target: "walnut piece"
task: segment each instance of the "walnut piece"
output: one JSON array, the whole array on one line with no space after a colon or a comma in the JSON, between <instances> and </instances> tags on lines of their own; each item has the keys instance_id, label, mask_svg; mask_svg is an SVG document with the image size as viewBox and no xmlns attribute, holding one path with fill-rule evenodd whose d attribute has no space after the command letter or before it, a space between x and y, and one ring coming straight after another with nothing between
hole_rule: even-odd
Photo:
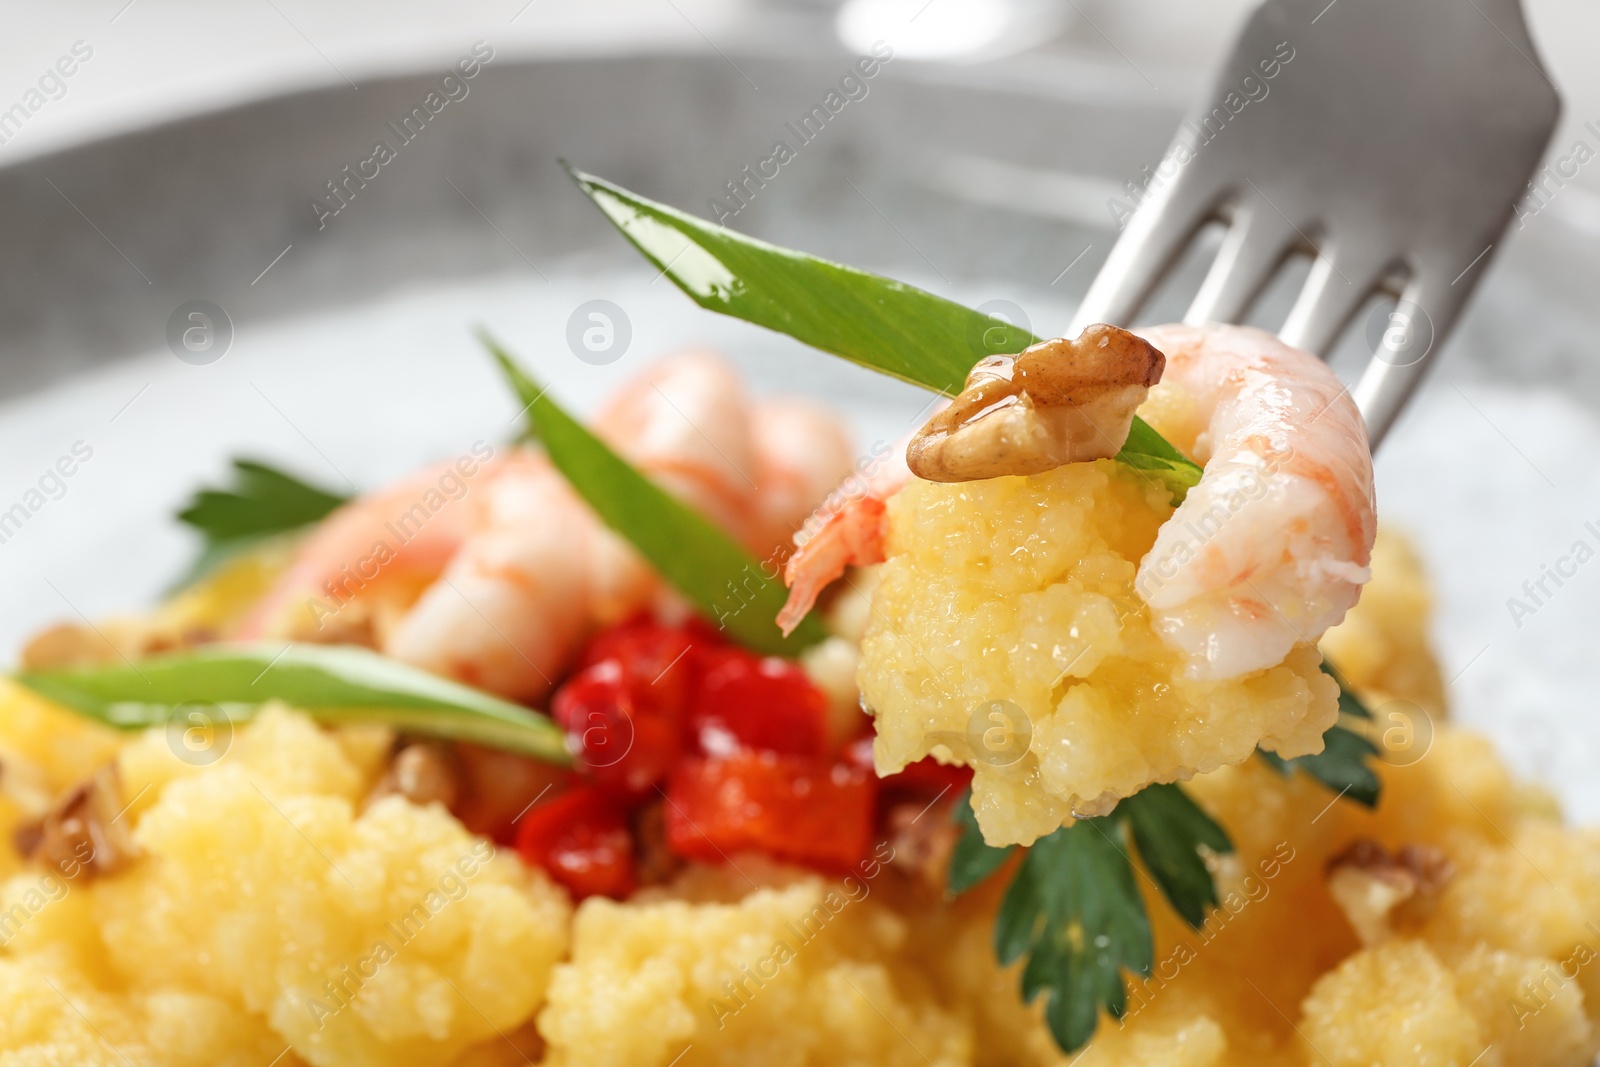
<instances>
[{"instance_id":1,"label":"walnut piece","mask_svg":"<svg viewBox=\"0 0 1600 1067\"><path fill-rule=\"evenodd\" d=\"M1014 356L990 356L973 367L959 396L926 423L907 447L907 461L912 473L926 481L952 482L1041 473L1066 464L1115 456L1126 440L1135 411L1161 377L1166 362L1163 354L1135 334L1105 324L1088 326L1078 338L1044 341Z\"/></svg>"},{"instance_id":2,"label":"walnut piece","mask_svg":"<svg viewBox=\"0 0 1600 1067\"><path fill-rule=\"evenodd\" d=\"M1395 909L1413 898L1434 896L1453 875L1453 867L1442 851L1430 845L1407 844L1391 854L1379 843L1364 837L1328 861L1327 880L1330 893L1365 946L1378 944L1392 936L1391 916Z\"/></svg>"},{"instance_id":3,"label":"walnut piece","mask_svg":"<svg viewBox=\"0 0 1600 1067\"><path fill-rule=\"evenodd\" d=\"M687 865L668 845L665 816L665 801L658 801L643 806L636 810L631 818L635 852L636 875L640 886L648 887L669 884Z\"/></svg>"},{"instance_id":4,"label":"walnut piece","mask_svg":"<svg viewBox=\"0 0 1600 1067\"><path fill-rule=\"evenodd\" d=\"M950 859L961 832L950 816L951 801L943 800L930 804L915 800L888 805L884 818L886 836L893 849L893 866L922 888L941 895L946 887Z\"/></svg>"},{"instance_id":5,"label":"walnut piece","mask_svg":"<svg viewBox=\"0 0 1600 1067\"><path fill-rule=\"evenodd\" d=\"M194 627L182 629L156 621L128 618L107 620L99 625L60 624L36 633L23 648L20 657L22 666L27 669L76 668L118 663L193 647L215 641L218 636L209 629Z\"/></svg>"},{"instance_id":6,"label":"walnut piece","mask_svg":"<svg viewBox=\"0 0 1600 1067\"><path fill-rule=\"evenodd\" d=\"M137 856L137 850L126 823L120 820L124 812L119 776L114 765L107 765L69 792L42 819L21 825L15 832L16 848L32 861L69 879L82 875L97 876L114 874Z\"/></svg>"},{"instance_id":7,"label":"walnut piece","mask_svg":"<svg viewBox=\"0 0 1600 1067\"><path fill-rule=\"evenodd\" d=\"M428 741L410 741L400 746L395 752L386 771L367 798L369 802L391 795L400 795L415 805L424 806L436 802L453 811L461 790L461 774L457 760L446 745Z\"/></svg>"}]
</instances>

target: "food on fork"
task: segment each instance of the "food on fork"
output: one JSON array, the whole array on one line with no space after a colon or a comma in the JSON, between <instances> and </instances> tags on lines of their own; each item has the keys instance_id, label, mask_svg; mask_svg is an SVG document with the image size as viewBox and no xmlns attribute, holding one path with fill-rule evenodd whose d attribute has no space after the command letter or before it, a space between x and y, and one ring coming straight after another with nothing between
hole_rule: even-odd
<instances>
[{"instance_id":1,"label":"food on fork","mask_svg":"<svg viewBox=\"0 0 1600 1067\"><path fill-rule=\"evenodd\" d=\"M990 844L1028 843L1076 815L1102 815L1149 783L1178 781L1247 758L1258 745L1287 759L1321 751L1323 734L1336 720L1338 687L1322 670L1314 642L1354 604L1366 572L1375 531L1371 466L1360 416L1335 376L1318 360L1248 327L1155 327L1140 339L1108 327L1090 328L1096 340L1122 334L1121 346L1165 353L1165 374L1144 409L1151 423L1205 464L1205 475L1175 508L1165 487L1105 457L1063 462L1051 443L992 438L989 459L1032 474L938 483L885 475L871 492L826 515L790 560L791 620L843 564L881 564L862 646L861 695L876 717L878 767L887 773L928 756L974 767L973 806ZM1053 395L1029 396L1036 373L1013 384L1018 402L999 408L992 380L974 375L969 391L934 418L920 439L946 440L949 411L979 411L971 429L1008 411L1047 411ZM1057 383L1054 402L1075 410L1070 383ZM982 457L969 448L964 461L981 467Z\"/></svg>"}]
</instances>

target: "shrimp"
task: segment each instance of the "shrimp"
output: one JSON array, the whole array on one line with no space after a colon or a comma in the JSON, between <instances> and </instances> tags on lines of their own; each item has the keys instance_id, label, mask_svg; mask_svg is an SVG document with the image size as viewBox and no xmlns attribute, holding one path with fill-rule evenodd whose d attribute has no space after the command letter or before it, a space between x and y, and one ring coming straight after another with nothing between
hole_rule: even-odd
<instances>
[{"instance_id":1,"label":"shrimp","mask_svg":"<svg viewBox=\"0 0 1600 1067\"><path fill-rule=\"evenodd\" d=\"M546 462L528 467L489 486L486 522L465 541L440 574L397 623L383 644L383 652L412 664L509 697L530 702L544 697L596 623L602 583L613 611L643 608L657 588L646 566L632 553L606 560L616 571L601 573L595 545L606 530L553 466Z\"/></svg>"},{"instance_id":2,"label":"shrimp","mask_svg":"<svg viewBox=\"0 0 1600 1067\"><path fill-rule=\"evenodd\" d=\"M1295 644L1314 642L1353 607L1367 578L1376 529L1372 460L1364 421L1348 392L1324 363L1263 331L1249 327L1171 325L1140 331L1167 359L1166 380L1189 394L1204 425L1195 458L1205 464L1204 476L1161 529L1139 567L1135 585L1165 643L1187 654L1191 676L1219 680L1277 664Z\"/></svg>"},{"instance_id":3,"label":"shrimp","mask_svg":"<svg viewBox=\"0 0 1600 1067\"><path fill-rule=\"evenodd\" d=\"M595 433L669 492L695 505L705 515L744 543L752 529L755 458L748 417L750 403L736 374L719 356L697 348L661 362L622 386L600 409L594 421Z\"/></svg>"},{"instance_id":4,"label":"shrimp","mask_svg":"<svg viewBox=\"0 0 1600 1067\"><path fill-rule=\"evenodd\" d=\"M300 547L289 567L243 626L239 636L366 644L407 662L514 699L538 700L591 626L604 592L609 614L624 614L648 601L655 587L647 569L629 552L605 556L596 546L609 534L542 454L518 447L494 456L462 481L466 491L429 514L426 501L450 466L426 469L388 489L353 501L325 520Z\"/></svg>"},{"instance_id":5,"label":"shrimp","mask_svg":"<svg viewBox=\"0 0 1600 1067\"><path fill-rule=\"evenodd\" d=\"M698 503L705 514L762 558L791 537L821 499L851 469L851 439L837 418L815 405L786 398L750 403L736 378L720 360L696 350L631 381L602 409L597 419L597 431L624 454L640 454L639 465L668 490Z\"/></svg>"},{"instance_id":6,"label":"shrimp","mask_svg":"<svg viewBox=\"0 0 1600 1067\"><path fill-rule=\"evenodd\" d=\"M750 425L755 453L757 494L750 546L763 560L781 546L787 546L821 501L852 471L853 460L850 436L835 416L816 405L789 399L758 401L751 413Z\"/></svg>"},{"instance_id":7,"label":"shrimp","mask_svg":"<svg viewBox=\"0 0 1600 1067\"><path fill-rule=\"evenodd\" d=\"M907 441L903 440L876 466L860 477L852 475L830 496L795 537L796 550L785 566L784 579L790 594L775 620L785 635L790 634L812 608L823 589L843 575L848 566L869 566L885 561L888 530L887 503L912 477L905 458Z\"/></svg>"},{"instance_id":8,"label":"shrimp","mask_svg":"<svg viewBox=\"0 0 1600 1067\"><path fill-rule=\"evenodd\" d=\"M413 664L499 692L533 701L546 693L589 632L647 606L661 591L660 583L634 551L604 527L555 469L548 467L525 481L497 488L490 522L466 544L408 614L384 650ZM693 350L661 363L623 387L599 410L595 432L646 475L741 539L748 539L754 510L749 469L754 465L747 401L736 374L716 356Z\"/></svg>"},{"instance_id":9,"label":"shrimp","mask_svg":"<svg viewBox=\"0 0 1600 1067\"><path fill-rule=\"evenodd\" d=\"M1376 528L1371 457L1364 422L1348 392L1322 362L1258 329L1218 325L1174 326L1144 329L1140 335L1166 357L1165 380L1190 395L1206 427L1197 448L1206 467L1202 478L1160 530L1136 572L1135 590L1152 613L1155 630L1166 644L1186 655L1190 677L1221 680L1279 664L1296 644L1314 642L1353 606L1366 579ZM888 520L886 502L911 477L903 462L880 472L867 492L832 501L814 518L815 535L802 539L784 574L791 593L777 621L788 633L847 566L884 562Z\"/></svg>"},{"instance_id":10,"label":"shrimp","mask_svg":"<svg viewBox=\"0 0 1600 1067\"><path fill-rule=\"evenodd\" d=\"M486 493L469 491L475 486L493 485L500 477L542 462L539 457L522 450L497 452L482 442L456 460L424 468L393 485L344 505L323 521L299 545L287 568L241 623L236 635L242 638L308 636L358 638L369 644L386 631L400 610L437 577L464 542L485 523Z\"/></svg>"},{"instance_id":11,"label":"shrimp","mask_svg":"<svg viewBox=\"0 0 1600 1067\"><path fill-rule=\"evenodd\" d=\"M354 636L398 659L530 703L545 696L589 632L648 606L665 593L659 580L631 548L604 526L542 453L516 448L478 464L456 499L437 491L449 468L432 468L388 490L355 501L328 518L302 545L290 566L245 625L241 635L342 640ZM663 361L605 403L595 423L596 433L645 474L745 542L756 536L760 514L754 472L760 469L748 402L732 369L707 352L689 352ZM431 490L438 499L412 529L396 519L412 513Z\"/></svg>"}]
</instances>

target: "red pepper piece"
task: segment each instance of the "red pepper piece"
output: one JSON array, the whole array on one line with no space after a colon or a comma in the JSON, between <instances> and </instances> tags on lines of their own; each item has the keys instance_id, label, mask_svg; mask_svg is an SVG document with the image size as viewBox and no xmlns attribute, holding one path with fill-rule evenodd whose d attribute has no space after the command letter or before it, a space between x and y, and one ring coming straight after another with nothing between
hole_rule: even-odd
<instances>
[{"instance_id":1,"label":"red pepper piece","mask_svg":"<svg viewBox=\"0 0 1600 1067\"><path fill-rule=\"evenodd\" d=\"M635 885L633 841L622 808L610 797L595 787L581 786L530 808L520 819L515 848L526 862L543 868L553 880L566 887L577 900L600 895L622 900L633 892Z\"/></svg>"},{"instance_id":2,"label":"red pepper piece","mask_svg":"<svg viewBox=\"0 0 1600 1067\"><path fill-rule=\"evenodd\" d=\"M931 756L909 764L899 772L878 780L883 791L898 798L913 797L925 797L930 800L940 795L955 796L971 784L973 773L970 767L941 764ZM867 733L848 743L841 754L842 761L852 766L861 768L870 774L875 774L875 766L872 752L873 734Z\"/></svg>"},{"instance_id":3,"label":"red pepper piece","mask_svg":"<svg viewBox=\"0 0 1600 1067\"><path fill-rule=\"evenodd\" d=\"M698 661L692 650L712 647L712 639L681 628L662 625L647 615L639 615L596 636L585 649L579 660L579 670L610 660L620 664L635 699L641 706L679 709L685 704L696 682Z\"/></svg>"},{"instance_id":4,"label":"red pepper piece","mask_svg":"<svg viewBox=\"0 0 1600 1067\"><path fill-rule=\"evenodd\" d=\"M673 773L668 787L667 832L669 846L681 856L710 863L725 862L739 852L756 851L826 871L842 871L863 859L869 846L875 810L876 784L868 772L817 758L742 750L722 758L688 758Z\"/></svg>"},{"instance_id":5,"label":"red pepper piece","mask_svg":"<svg viewBox=\"0 0 1600 1067\"><path fill-rule=\"evenodd\" d=\"M727 756L742 748L795 755L821 757L828 754L827 721L827 698L795 663L776 657L758 657L733 647L702 654L702 676L690 710L690 728L699 751L710 756Z\"/></svg>"},{"instance_id":6,"label":"red pepper piece","mask_svg":"<svg viewBox=\"0 0 1600 1067\"><path fill-rule=\"evenodd\" d=\"M635 798L650 794L681 756L683 730L681 704L648 692L648 685L641 687L617 659L605 659L577 674L556 691L551 704L553 718L565 732L579 772L593 782L612 791Z\"/></svg>"}]
</instances>

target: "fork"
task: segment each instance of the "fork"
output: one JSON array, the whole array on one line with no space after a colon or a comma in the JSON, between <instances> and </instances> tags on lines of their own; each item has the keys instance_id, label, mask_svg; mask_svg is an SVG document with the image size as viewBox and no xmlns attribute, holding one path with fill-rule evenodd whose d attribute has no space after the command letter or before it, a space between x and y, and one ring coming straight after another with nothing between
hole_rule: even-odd
<instances>
[{"instance_id":1,"label":"fork","mask_svg":"<svg viewBox=\"0 0 1600 1067\"><path fill-rule=\"evenodd\" d=\"M1251 15L1208 95L1182 127L1078 310L1069 337L1093 322L1125 323L1133 317L1204 225L1218 220L1227 226L1220 249L1184 320L1238 322L1291 254L1314 254L1313 266L1279 334L1285 342L1325 357L1366 300L1381 293L1398 301L1352 391L1375 449L1409 399L1482 274L1554 132L1561 99L1537 57L1517 0L1267 0Z\"/></svg>"}]
</instances>

